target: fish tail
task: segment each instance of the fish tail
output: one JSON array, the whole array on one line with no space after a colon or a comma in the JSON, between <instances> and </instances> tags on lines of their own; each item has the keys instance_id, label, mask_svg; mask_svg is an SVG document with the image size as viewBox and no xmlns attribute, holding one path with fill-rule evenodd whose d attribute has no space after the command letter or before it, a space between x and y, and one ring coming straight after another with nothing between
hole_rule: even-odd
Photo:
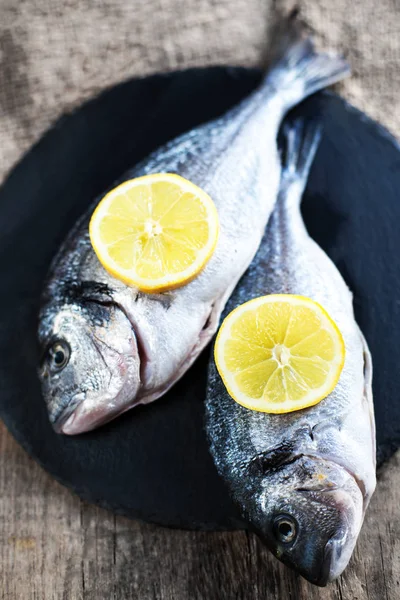
<instances>
[{"instance_id":1,"label":"fish tail","mask_svg":"<svg viewBox=\"0 0 400 600\"><path fill-rule=\"evenodd\" d=\"M276 48L277 55L273 65L266 77L265 83L266 87L272 86L282 98L284 105L284 111L288 110L313 93L338 81L350 74L350 67L347 61L338 54L320 53L316 51L311 35L307 32L303 24L292 18L285 22L285 33L281 35L279 44Z\"/></svg>"},{"instance_id":2,"label":"fish tail","mask_svg":"<svg viewBox=\"0 0 400 600\"><path fill-rule=\"evenodd\" d=\"M294 196L287 193L291 188L295 188L294 200L299 205L318 146L321 138L322 130L320 123L315 119L304 119L300 118L290 123L286 123L283 128L284 146L282 157L281 192L287 198Z\"/></svg>"}]
</instances>

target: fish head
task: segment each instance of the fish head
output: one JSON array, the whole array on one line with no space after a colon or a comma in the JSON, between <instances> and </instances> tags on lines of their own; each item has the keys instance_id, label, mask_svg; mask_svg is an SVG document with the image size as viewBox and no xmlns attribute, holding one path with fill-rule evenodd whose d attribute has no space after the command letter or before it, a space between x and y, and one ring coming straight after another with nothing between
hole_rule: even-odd
<instances>
[{"instance_id":1,"label":"fish head","mask_svg":"<svg viewBox=\"0 0 400 600\"><path fill-rule=\"evenodd\" d=\"M316 585L323 586L338 577L347 565L353 551L363 519L364 509L363 494L358 481L350 472L338 464L319 458L303 456L260 475L257 485L252 488L247 504L247 516L249 521L276 557Z\"/></svg>"},{"instance_id":2,"label":"fish head","mask_svg":"<svg viewBox=\"0 0 400 600\"><path fill-rule=\"evenodd\" d=\"M122 310L112 304L106 305L90 303L68 303L43 313L40 321L39 336L42 352L39 374L50 420L56 431L71 435L91 430L126 410L128 404L136 395L140 385L140 359L135 335L130 322Z\"/></svg>"}]
</instances>

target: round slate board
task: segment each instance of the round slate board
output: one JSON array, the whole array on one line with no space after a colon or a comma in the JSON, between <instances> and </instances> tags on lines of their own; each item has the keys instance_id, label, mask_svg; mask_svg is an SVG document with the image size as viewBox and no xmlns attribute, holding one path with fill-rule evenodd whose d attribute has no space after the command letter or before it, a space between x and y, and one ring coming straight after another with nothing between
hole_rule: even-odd
<instances>
[{"instance_id":1,"label":"round slate board","mask_svg":"<svg viewBox=\"0 0 400 600\"><path fill-rule=\"evenodd\" d=\"M36 374L38 354L36 333L39 298L48 266L66 233L93 198L106 189L129 168L161 144L196 125L218 116L245 96L259 83L260 72L237 69L210 68L126 82L108 91L61 120L19 163L0 190L0 279L2 283L0 306L0 415L15 438L52 475L86 499L125 515L167 525L185 528L222 529L239 526L237 514L209 456L203 426L203 405L209 351L205 352L185 376L162 400L133 410L98 431L72 438L55 434L49 425ZM313 167L303 205L304 218L311 234L335 262L354 293L355 315L371 347L374 363L374 381L379 463L390 456L400 443L400 403L396 395L400 385L398 334L400 330L400 278L398 269L400 206L400 154L398 144L381 128L335 95L324 92L308 100L294 112L321 116L325 133Z\"/></svg>"}]
</instances>

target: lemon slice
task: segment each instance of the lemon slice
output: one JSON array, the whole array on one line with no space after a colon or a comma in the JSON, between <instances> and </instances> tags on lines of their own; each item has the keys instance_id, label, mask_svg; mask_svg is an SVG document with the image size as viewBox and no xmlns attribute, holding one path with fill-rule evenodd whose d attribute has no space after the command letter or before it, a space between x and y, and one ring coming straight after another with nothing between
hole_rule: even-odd
<instances>
[{"instance_id":1,"label":"lemon slice","mask_svg":"<svg viewBox=\"0 0 400 600\"><path fill-rule=\"evenodd\" d=\"M126 181L108 193L101 201L93 213L89 227L91 242L99 260L107 271L117 278L146 292L161 292L181 286L195 278L204 267L214 251L217 242L219 226L217 210L211 198L202 190L187 180L175 174L158 173Z\"/></svg>"},{"instance_id":2,"label":"lemon slice","mask_svg":"<svg viewBox=\"0 0 400 600\"><path fill-rule=\"evenodd\" d=\"M321 305L306 297L282 294L256 298L238 307L227 316L220 329L215 344L215 359L218 370L231 397L241 405L254 410L271 413L285 413L313 406L330 394L338 382L345 360L345 344L339 329Z\"/></svg>"}]
</instances>

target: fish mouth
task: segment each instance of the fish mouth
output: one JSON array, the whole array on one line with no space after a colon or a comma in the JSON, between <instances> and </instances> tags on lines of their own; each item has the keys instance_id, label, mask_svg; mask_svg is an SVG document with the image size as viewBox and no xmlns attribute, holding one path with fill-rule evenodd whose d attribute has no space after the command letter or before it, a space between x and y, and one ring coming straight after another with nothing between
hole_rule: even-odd
<instances>
[{"instance_id":1,"label":"fish mouth","mask_svg":"<svg viewBox=\"0 0 400 600\"><path fill-rule=\"evenodd\" d=\"M337 460L336 457L318 457L307 455L308 457L321 463L327 462L334 465L340 471L347 476L347 481L336 484L330 481L321 481L319 484L297 488L298 493L318 493L320 503L329 503L333 495L340 494L335 502L337 509L341 514L342 524L328 540L325 545L319 569L312 573L303 573L304 577L316 585L323 587L338 578L347 565L353 552L361 522L357 525L351 526L347 516L347 509L357 512L356 506L357 502L354 497L355 489L360 496L360 500L364 513L365 507L365 497L366 493L365 486L360 477L345 465Z\"/></svg>"},{"instance_id":2,"label":"fish mouth","mask_svg":"<svg viewBox=\"0 0 400 600\"><path fill-rule=\"evenodd\" d=\"M63 428L67 422L84 400L83 398L77 398L73 397L70 403L70 405L63 409L53 416L49 414L49 419L51 424L53 428L56 433L64 433ZM77 394L78 397L82 394Z\"/></svg>"},{"instance_id":3,"label":"fish mouth","mask_svg":"<svg viewBox=\"0 0 400 600\"><path fill-rule=\"evenodd\" d=\"M57 433L61 433L67 435L75 435L88 432L112 420L127 410L130 406L126 406L126 397L125 384L128 379L124 378L119 386L119 391L110 402L99 402L98 399L89 400L86 396L82 398L82 393L77 394L76 400L72 396L71 403L52 423L53 427ZM128 371L128 367L126 361L122 361L120 367L121 373L125 375ZM111 408L111 404L115 407L113 411ZM117 408L122 403L122 407Z\"/></svg>"},{"instance_id":4,"label":"fish mouth","mask_svg":"<svg viewBox=\"0 0 400 600\"><path fill-rule=\"evenodd\" d=\"M328 541L323 549L322 560L311 570L304 570L283 558L279 559L291 568L298 570L299 574L311 583L320 587L324 587L336 579L342 572L346 566L350 557L345 549L348 535L346 531L338 531Z\"/></svg>"},{"instance_id":5,"label":"fish mouth","mask_svg":"<svg viewBox=\"0 0 400 600\"><path fill-rule=\"evenodd\" d=\"M147 372L149 360L146 345L141 334L140 328L131 320L124 309L118 306L130 325L132 334L132 355L137 357L139 365L139 374L135 392L131 388L127 389L126 385L129 380L130 367L129 362L124 356L120 354L120 362L115 369L110 368L102 351L101 344L93 340L100 358L110 373L110 383L116 369L119 371L120 379L116 394L107 401L103 398L88 398L85 393L79 392L72 396L67 406L59 411L52 419L50 415L50 421L55 431L67 435L76 435L90 431L114 419L131 408L135 404L135 400L147 379Z\"/></svg>"},{"instance_id":6,"label":"fish mouth","mask_svg":"<svg viewBox=\"0 0 400 600\"><path fill-rule=\"evenodd\" d=\"M296 492L307 493L318 494L318 501L323 504L331 504L333 498L342 523L328 540L323 550L321 562L313 572L302 573L305 578L316 585L323 587L337 578L343 572L351 557L362 521L358 525L349 518L348 513L349 509L353 514L357 514L357 501L354 496L355 490L360 500L360 506L364 504L365 487L359 477L344 465L332 460L338 470L347 475L348 480L339 485L329 481L307 487L297 488Z\"/></svg>"},{"instance_id":7,"label":"fish mouth","mask_svg":"<svg viewBox=\"0 0 400 600\"><path fill-rule=\"evenodd\" d=\"M321 569L318 577L316 581L316 585L323 587L337 578L342 572L348 561L347 557L343 556L348 536L347 532L339 532L331 537L325 545Z\"/></svg>"},{"instance_id":8,"label":"fish mouth","mask_svg":"<svg viewBox=\"0 0 400 600\"><path fill-rule=\"evenodd\" d=\"M322 558L315 566L312 570L299 568L299 566L282 557L279 560L296 571L309 582L320 587L324 587L336 579L342 572L346 566L348 561L347 556L343 559L347 538L347 533L344 531L339 531L330 538L323 549Z\"/></svg>"},{"instance_id":9,"label":"fish mouth","mask_svg":"<svg viewBox=\"0 0 400 600\"><path fill-rule=\"evenodd\" d=\"M328 540L322 550L320 557L311 568L303 568L299 565L283 559L283 562L296 570L308 581L317 586L324 587L339 577L346 567L352 555L357 540L358 532L358 528L353 528L350 524L346 524L346 517L344 514L343 525L336 530Z\"/></svg>"}]
</instances>

